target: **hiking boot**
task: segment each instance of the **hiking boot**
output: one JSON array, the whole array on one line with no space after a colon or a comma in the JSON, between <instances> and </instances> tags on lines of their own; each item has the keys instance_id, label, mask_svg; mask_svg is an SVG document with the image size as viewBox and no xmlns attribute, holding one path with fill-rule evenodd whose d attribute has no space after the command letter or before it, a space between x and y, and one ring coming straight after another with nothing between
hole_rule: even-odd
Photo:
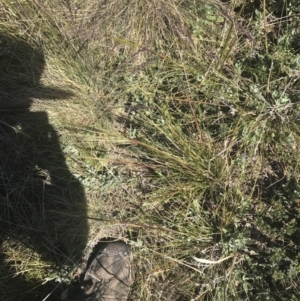
<instances>
[{"instance_id":1,"label":"hiking boot","mask_svg":"<svg viewBox=\"0 0 300 301\"><path fill-rule=\"evenodd\" d=\"M131 269L132 253L129 245L120 241L115 242L101 243L99 249L94 252L89 261L81 282L81 297L87 300L96 301L126 301L129 292L129 288L132 283L132 273Z\"/></svg>"}]
</instances>

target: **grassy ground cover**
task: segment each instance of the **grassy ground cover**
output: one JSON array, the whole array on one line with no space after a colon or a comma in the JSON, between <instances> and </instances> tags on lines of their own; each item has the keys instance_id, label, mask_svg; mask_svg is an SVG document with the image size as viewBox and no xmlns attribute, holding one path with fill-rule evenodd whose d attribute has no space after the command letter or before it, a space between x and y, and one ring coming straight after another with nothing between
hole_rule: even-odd
<instances>
[{"instance_id":1,"label":"grassy ground cover","mask_svg":"<svg viewBox=\"0 0 300 301\"><path fill-rule=\"evenodd\" d=\"M179 1L175 0L107 1L4 1L0 5L0 168L1 276L0 293L6 300L56 300L67 294L69 285L76 282L76 271L98 240L111 237L125 240L133 246L135 280L129 300L299 300L299 221L300 216L299 159L299 78L300 56L299 21L300 7L297 1Z\"/></svg>"}]
</instances>

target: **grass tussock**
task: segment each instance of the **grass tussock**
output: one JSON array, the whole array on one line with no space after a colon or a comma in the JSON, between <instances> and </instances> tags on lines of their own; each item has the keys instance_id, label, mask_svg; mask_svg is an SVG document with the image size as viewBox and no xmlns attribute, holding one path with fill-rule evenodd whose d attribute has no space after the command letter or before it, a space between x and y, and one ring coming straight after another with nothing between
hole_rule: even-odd
<instances>
[{"instance_id":1,"label":"grass tussock","mask_svg":"<svg viewBox=\"0 0 300 301\"><path fill-rule=\"evenodd\" d=\"M100 239L110 237L125 239L133 245L135 280L129 299L135 300L299 300L299 294L299 141L299 4L292 1L289 6L279 1L250 2L246 1L99 1L37 1L3 1L0 5L0 49L1 77L0 162L1 172L0 193L2 254L0 276L4 281L0 288L7 300L27 300L33 290L41 299L51 292L49 299L60 296L68 284L74 282L74 272L91 247ZM13 275L20 284L13 290Z\"/></svg>"}]
</instances>

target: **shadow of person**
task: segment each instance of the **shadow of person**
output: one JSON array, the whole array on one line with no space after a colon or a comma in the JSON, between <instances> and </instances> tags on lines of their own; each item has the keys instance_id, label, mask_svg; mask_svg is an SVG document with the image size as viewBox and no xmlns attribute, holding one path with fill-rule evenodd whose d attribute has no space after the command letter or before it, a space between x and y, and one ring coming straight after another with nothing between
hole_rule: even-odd
<instances>
[{"instance_id":1,"label":"shadow of person","mask_svg":"<svg viewBox=\"0 0 300 301\"><path fill-rule=\"evenodd\" d=\"M44 56L41 50L33 47L21 39L0 33L0 246L2 245L0 256L0 280L5 279L5 283L0 284L0 292L1 300L42 300L49 292L44 291L44 287L34 282L36 272L46 276L48 272L45 262L66 269L70 268L79 261L86 245L88 226L86 219L86 205L84 188L69 170L60 146L58 134L50 124L46 112L32 110L33 99L40 99L47 98L53 100L54 106L60 99L69 97L73 94L66 91L43 86L39 81L44 70L45 62ZM27 276L27 282L20 274ZM35 263L41 268L35 268ZM32 289L33 285L39 289Z\"/></svg>"}]
</instances>

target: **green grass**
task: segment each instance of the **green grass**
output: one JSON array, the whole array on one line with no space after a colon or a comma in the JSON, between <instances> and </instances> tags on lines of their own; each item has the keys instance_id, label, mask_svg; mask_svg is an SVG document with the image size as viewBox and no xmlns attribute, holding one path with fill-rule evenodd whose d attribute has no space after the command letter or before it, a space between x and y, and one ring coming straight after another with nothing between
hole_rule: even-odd
<instances>
[{"instance_id":1,"label":"green grass","mask_svg":"<svg viewBox=\"0 0 300 301\"><path fill-rule=\"evenodd\" d=\"M0 193L2 257L0 293L7 300L32 300L33 296L58 298L73 279L75 271L95 243L101 238L112 237L125 239L133 245L135 278L129 300L299 300L299 294L299 144L299 6L298 2L264 1L260 4L249 1L110 1L102 2L53 0L44 4L40 1L4 2L0 5L0 49L4 59L1 63L1 85L0 152L1 174Z\"/></svg>"}]
</instances>

